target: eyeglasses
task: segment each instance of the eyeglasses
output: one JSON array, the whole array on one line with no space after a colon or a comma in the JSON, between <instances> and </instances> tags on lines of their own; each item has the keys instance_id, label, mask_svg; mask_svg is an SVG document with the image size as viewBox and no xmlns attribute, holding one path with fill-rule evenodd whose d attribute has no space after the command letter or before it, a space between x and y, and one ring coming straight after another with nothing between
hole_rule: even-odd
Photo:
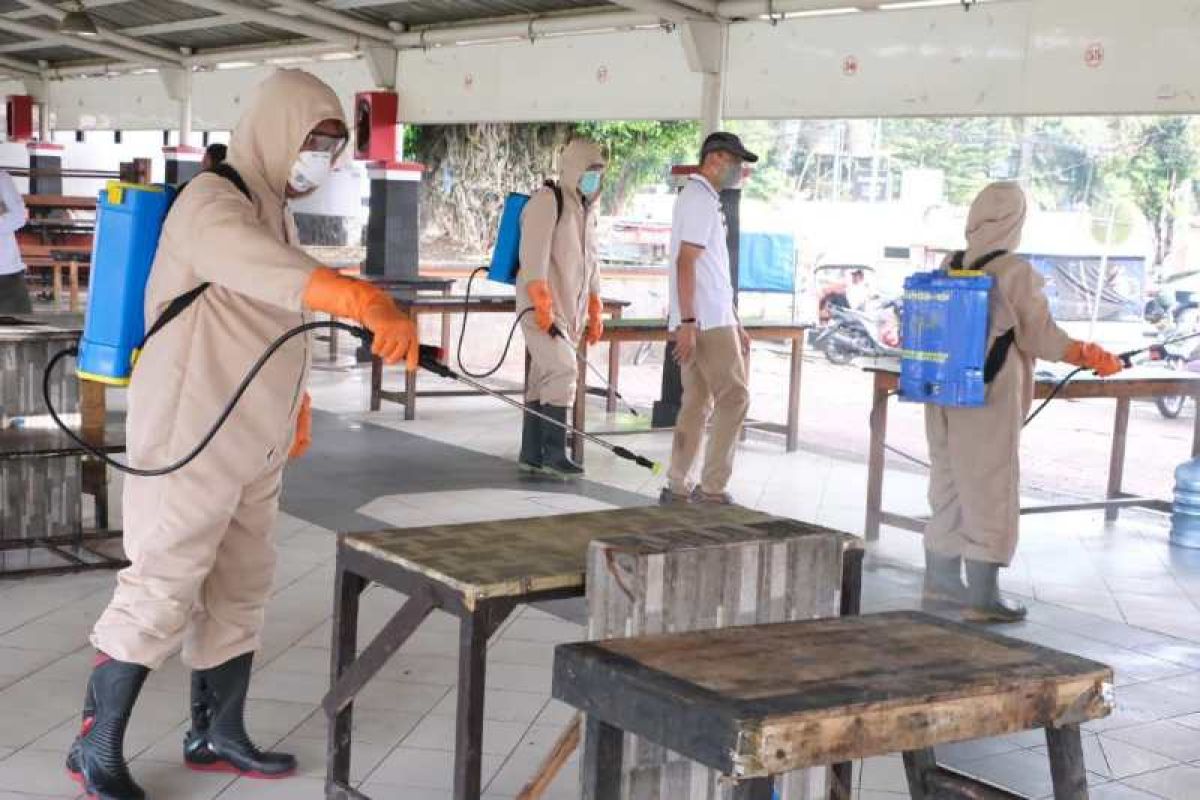
<instances>
[{"instance_id":1,"label":"eyeglasses","mask_svg":"<svg viewBox=\"0 0 1200 800\"><path fill-rule=\"evenodd\" d=\"M342 151L348 142L348 136L344 134L334 135L316 132L309 133L301 149L307 151L324 152L336 156Z\"/></svg>"}]
</instances>

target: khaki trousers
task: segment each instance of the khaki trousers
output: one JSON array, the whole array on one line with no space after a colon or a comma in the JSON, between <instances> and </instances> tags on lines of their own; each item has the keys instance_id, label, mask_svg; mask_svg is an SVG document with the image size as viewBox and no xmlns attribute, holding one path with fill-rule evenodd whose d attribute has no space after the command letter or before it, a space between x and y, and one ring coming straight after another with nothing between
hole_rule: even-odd
<instances>
[{"instance_id":1,"label":"khaki trousers","mask_svg":"<svg viewBox=\"0 0 1200 800\"><path fill-rule=\"evenodd\" d=\"M680 368L683 388L681 407L676 422L670 468L668 474L671 490L678 494L690 493L694 480L692 475L707 425L711 422L700 483L703 492L715 494L725 491L731 476L738 438L749 407L745 361L736 327L720 327L699 332L694 357Z\"/></svg>"},{"instance_id":2,"label":"khaki trousers","mask_svg":"<svg viewBox=\"0 0 1200 800\"><path fill-rule=\"evenodd\" d=\"M284 459L268 465L262 476L243 486L213 473L202 457L171 475L149 478L127 477L124 492L124 546L131 565L119 573L115 595L94 628L91 640L95 647L115 659L157 668L182 644L182 661L193 669L207 669L259 648L265 605L270 594L276 560L272 530L278 511Z\"/></svg>"},{"instance_id":3,"label":"khaki trousers","mask_svg":"<svg viewBox=\"0 0 1200 800\"><path fill-rule=\"evenodd\" d=\"M576 352L577 344L564 330L564 338L557 340L539 329L534 322L531 314L522 319L522 327L530 359L525 398L527 403L538 402L559 407L570 407L574 406L578 369Z\"/></svg>"}]
</instances>

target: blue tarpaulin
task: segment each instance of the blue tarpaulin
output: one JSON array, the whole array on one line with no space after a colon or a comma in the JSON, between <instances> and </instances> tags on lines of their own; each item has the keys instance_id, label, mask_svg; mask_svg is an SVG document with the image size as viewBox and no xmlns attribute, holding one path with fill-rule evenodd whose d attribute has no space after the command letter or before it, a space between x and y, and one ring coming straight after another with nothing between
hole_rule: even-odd
<instances>
[{"instance_id":1,"label":"blue tarpaulin","mask_svg":"<svg viewBox=\"0 0 1200 800\"><path fill-rule=\"evenodd\" d=\"M795 286L795 240L791 234L743 232L740 236L738 278L740 291L761 292L793 293Z\"/></svg>"}]
</instances>

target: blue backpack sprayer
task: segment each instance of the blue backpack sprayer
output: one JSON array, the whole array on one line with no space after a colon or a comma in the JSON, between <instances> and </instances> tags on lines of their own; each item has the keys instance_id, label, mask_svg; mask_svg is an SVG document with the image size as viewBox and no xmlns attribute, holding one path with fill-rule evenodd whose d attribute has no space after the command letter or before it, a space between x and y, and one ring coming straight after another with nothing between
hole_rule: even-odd
<instances>
[{"instance_id":1,"label":"blue backpack sprayer","mask_svg":"<svg viewBox=\"0 0 1200 800\"><path fill-rule=\"evenodd\" d=\"M205 283L171 301L149 330L145 329L144 307L145 293L163 224L177 192L172 187L112 182L99 196L92 262L92 275L81 345L61 351L50 360L43 375L43 399L55 424L90 455L127 474L145 477L166 475L179 469L196 458L219 431L266 362L290 339L318 328L335 328L347 331L370 347L371 335L365 328L337 321L310 322L291 328L275 340L250 368L210 429L190 452L173 464L151 469L135 468L117 461L92 446L64 423L54 408L51 397L51 376L58 363L67 357L76 356L78 377L120 387L128 385L139 353L149 339L192 304L209 286ZM522 404L450 369L440 361L440 349L421 345L419 366L439 376L465 382L475 389L595 443L620 457L657 472L662 467L649 459L526 408ZM229 164L221 164L212 171L229 181L248 198L252 197L241 176Z\"/></svg>"},{"instance_id":2,"label":"blue backpack sprayer","mask_svg":"<svg viewBox=\"0 0 1200 800\"><path fill-rule=\"evenodd\" d=\"M995 280L983 271L985 266L1008 252L997 251L984 256L968 268L964 268L962 251L954 254L948 269L914 274L905 280L901 331L902 347L899 395L901 400L953 407L980 407L986 404L986 388L999 373L1015 340L1015 330L1011 329L998 336L988 348L989 328L988 300ZM1159 358L1166 346L1188 339L1200 337L1199 332L1167 342L1117 354L1126 367L1132 366L1134 356L1148 352ZM1063 378L1040 405L1027 417L1023 425L1028 426L1070 381L1087 368L1079 366ZM900 455L923 464L905 453Z\"/></svg>"},{"instance_id":3,"label":"blue backpack sprayer","mask_svg":"<svg viewBox=\"0 0 1200 800\"><path fill-rule=\"evenodd\" d=\"M469 275L465 293L465 305L468 309L474 280L485 271L490 281L515 286L520 268L521 218L531 198L528 194L512 192L505 198L491 259L488 266L478 268ZM489 369L480 373L470 372L463 363L462 352L469 310L464 310L460 331L457 358L460 370L471 378L486 378L498 371L506 359L516 330L522 317L531 312L531 308L521 312L510 329L504 348L497 362ZM562 188L553 181L548 180L542 185L553 192L556 205L556 221L561 220L564 204ZM581 354L575 352L577 359L587 366L597 378L609 388L605 378L594 365ZM566 346L570 346L557 326L553 324L548 333ZM618 392L613 390L614 396L623 403L633 416L639 416L638 411Z\"/></svg>"}]
</instances>

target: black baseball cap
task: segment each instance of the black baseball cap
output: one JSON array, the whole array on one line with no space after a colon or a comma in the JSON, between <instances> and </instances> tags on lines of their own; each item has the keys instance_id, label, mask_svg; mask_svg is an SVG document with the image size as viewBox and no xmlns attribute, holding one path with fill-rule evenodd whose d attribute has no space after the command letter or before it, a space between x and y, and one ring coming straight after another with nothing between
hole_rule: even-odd
<instances>
[{"instance_id":1,"label":"black baseball cap","mask_svg":"<svg viewBox=\"0 0 1200 800\"><path fill-rule=\"evenodd\" d=\"M730 153L748 163L754 163L759 160L759 156L745 148L739 137L732 133L722 131L710 134L704 141L700 153L701 162L710 153L722 151Z\"/></svg>"}]
</instances>

